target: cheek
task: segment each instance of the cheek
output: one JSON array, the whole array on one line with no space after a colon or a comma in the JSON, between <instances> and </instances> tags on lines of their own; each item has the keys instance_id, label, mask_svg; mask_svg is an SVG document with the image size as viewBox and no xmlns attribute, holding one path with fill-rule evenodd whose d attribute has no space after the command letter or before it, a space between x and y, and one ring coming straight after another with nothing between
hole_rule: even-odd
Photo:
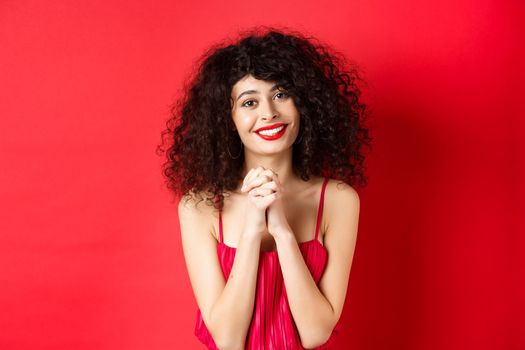
<instances>
[{"instance_id":1,"label":"cheek","mask_svg":"<svg viewBox=\"0 0 525 350\"><path fill-rule=\"evenodd\" d=\"M244 133L249 132L252 127L254 122L254 118L249 115L239 113L234 115L233 120L237 128L240 133Z\"/></svg>"},{"instance_id":2,"label":"cheek","mask_svg":"<svg viewBox=\"0 0 525 350\"><path fill-rule=\"evenodd\" d=\"M250 125L245 118L241 120L237 121L237 129L239 133L249 133L250 131Z\"/></svg>"},{"instance_id":3,"label":"cheek","mask_svg":"<svg viewBox=\"0 0 525 350\"><path fill-rule=\"evenodd\" d=\"M243 118L237 112L236 114L232 114L232 119L231 119L233 124L238 131L241 132L243 128Z\"/></svg>"},{"instance_id":4,"label":"cheek","mask_svg":"<svg viewBox=\"0 0 525 350\"><path fill-rule=\"evenodd\" d=\"M300 116L298 112L297 111L293 119L293 122L296 128L299 129L300 123L301 123Z\"/></svg>"}]
</instances>

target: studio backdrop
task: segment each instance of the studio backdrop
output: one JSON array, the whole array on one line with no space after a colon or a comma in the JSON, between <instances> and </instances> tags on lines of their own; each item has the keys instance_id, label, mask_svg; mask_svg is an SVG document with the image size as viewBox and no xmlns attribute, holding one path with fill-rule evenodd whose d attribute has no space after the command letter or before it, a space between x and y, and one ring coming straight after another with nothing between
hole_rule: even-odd
<instances>
[{"instance_id":1,"label":"studio backdrop","mask_svg":"<svg viewBox=\"0 0 525 350\"><path fill-rule=\"evenodd\" d=\"M40 349L108 350L113 349L203 349L193 333L197 308L185 266L180 237L176 202L165 186L160 167L164 160L155 152L172 103L181 95L184 80L205 48L256 25L283 26L312 35L343 54L360 67L364 82L362 99L367 103L373 148L367 160L368 187L358 189L361 203L358 237L343 314L338 349L401 350L525 349L525 305L524 142L523 2L487 0L421 1L204 1L4 1L0 3L0 348L5 350Z\"/></svg>"}]
</instances>

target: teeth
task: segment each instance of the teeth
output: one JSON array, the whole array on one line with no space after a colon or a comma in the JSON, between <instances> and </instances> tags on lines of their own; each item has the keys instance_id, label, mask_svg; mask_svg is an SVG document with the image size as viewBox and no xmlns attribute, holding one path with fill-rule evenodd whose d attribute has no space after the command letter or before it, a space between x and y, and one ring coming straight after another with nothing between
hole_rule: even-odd
<instances>
[{"instance_id":1,"label":"teeth","mask_svg":"<svg viewBox=\"0 0 525 350\"><path fill-rule=\"evenodd\" d=\"M263 130L262 130L257 133L267 136L272 136L276 134L281 131L284 127L284 125L273 129Z\"/></svg>"}]
</instances>

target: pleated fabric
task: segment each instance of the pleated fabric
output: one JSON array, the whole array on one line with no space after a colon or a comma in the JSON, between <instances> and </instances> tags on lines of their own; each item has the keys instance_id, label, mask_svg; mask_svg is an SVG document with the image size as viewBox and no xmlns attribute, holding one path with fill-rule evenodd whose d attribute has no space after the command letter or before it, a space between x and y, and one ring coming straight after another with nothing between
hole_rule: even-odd
<instances>
[{"instance_id":1,"label":"pleated fabric","mask_svg":"<svg viewBox=\"0 0 525 350\"><path fill-rule=\"evenodd\" d=\"M245 349L254 350L289 350L304 349L301 345L299 334L293 319L287 298L286 290L281 270L277 251L261 251L259 261L254 307L251 323L249 327L245 344ZM325 188L329 178L325 178L322 187L318 210L316 227L314 239L299 243L299 247L308 268L316 284L318 285L326 267L328 252L318 239L318 234L322 213ZM222 271L225 279L227 281L233 265L236 249L223 243L222 220L219 212L219 222L220 240L217 246L217 252ZM210 349L214 350L218 349L203 320L200 310L198 308L196 317L195 336ZM315 349L330 349L333 345L341 327L339 321L327 342Z\"/></svg>"}]
</instances>

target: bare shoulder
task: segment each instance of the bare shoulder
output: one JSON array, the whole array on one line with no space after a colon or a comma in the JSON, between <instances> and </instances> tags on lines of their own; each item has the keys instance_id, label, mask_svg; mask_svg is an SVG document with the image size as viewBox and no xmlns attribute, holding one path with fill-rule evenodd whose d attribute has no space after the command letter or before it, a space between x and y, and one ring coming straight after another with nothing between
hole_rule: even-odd
<instances>
[{"instance_id":1,"label":"bare shoulder","mask_svg":"<svg viewBox=\"0 0 525 350\"><path fill-rule=\"evenodd\" d=\"M350 185L343 181L334 179L329 179L325 191L326 203L325 204L338 206L342 204L346 204L353 205L359 204L360 199L357 191Z\"/></svg>"},{"instance_id":2,"label":"bare shoulder","mask_svg":"<svg viewBox=\"0 0 525 350\"><path fill-rule=\"evenodd\" d=\"M204 229L213 235L214 231L212 220L216 210L214 207L206 202L206 197L204 193L190 193L181 197L178 204L178 210L179 220L181 224L185 224L188 226L197 226Z\"/></svg>"},{"instance_id":3,"label":"bare shoulder","mask_svg":"<svg viewBox=\"0 0 525 350\"><path fill-rule=\"evenodd\" d=\"M182 196L179 200L178 204L178 208L179 214L182 213L188 215L201 215L205 216L208 215L214 211L214 207L206 203L207 198L205 193L188 193Z\"/></svg>"},{"instance_id":4,"label":"bare shoulder","mask_svg":"<svg viewBox=\"0 0 525 350\"><path fill-rule=\"evenodd\" d=\"M343 181L334 179L329 179L325 191L325 195L324 204L326 216L326 227L330 226L330 222L338 221L338 218L358 215L360 207L360 199L357 191L350 185Z\"/></svg>"}]
</instances>

